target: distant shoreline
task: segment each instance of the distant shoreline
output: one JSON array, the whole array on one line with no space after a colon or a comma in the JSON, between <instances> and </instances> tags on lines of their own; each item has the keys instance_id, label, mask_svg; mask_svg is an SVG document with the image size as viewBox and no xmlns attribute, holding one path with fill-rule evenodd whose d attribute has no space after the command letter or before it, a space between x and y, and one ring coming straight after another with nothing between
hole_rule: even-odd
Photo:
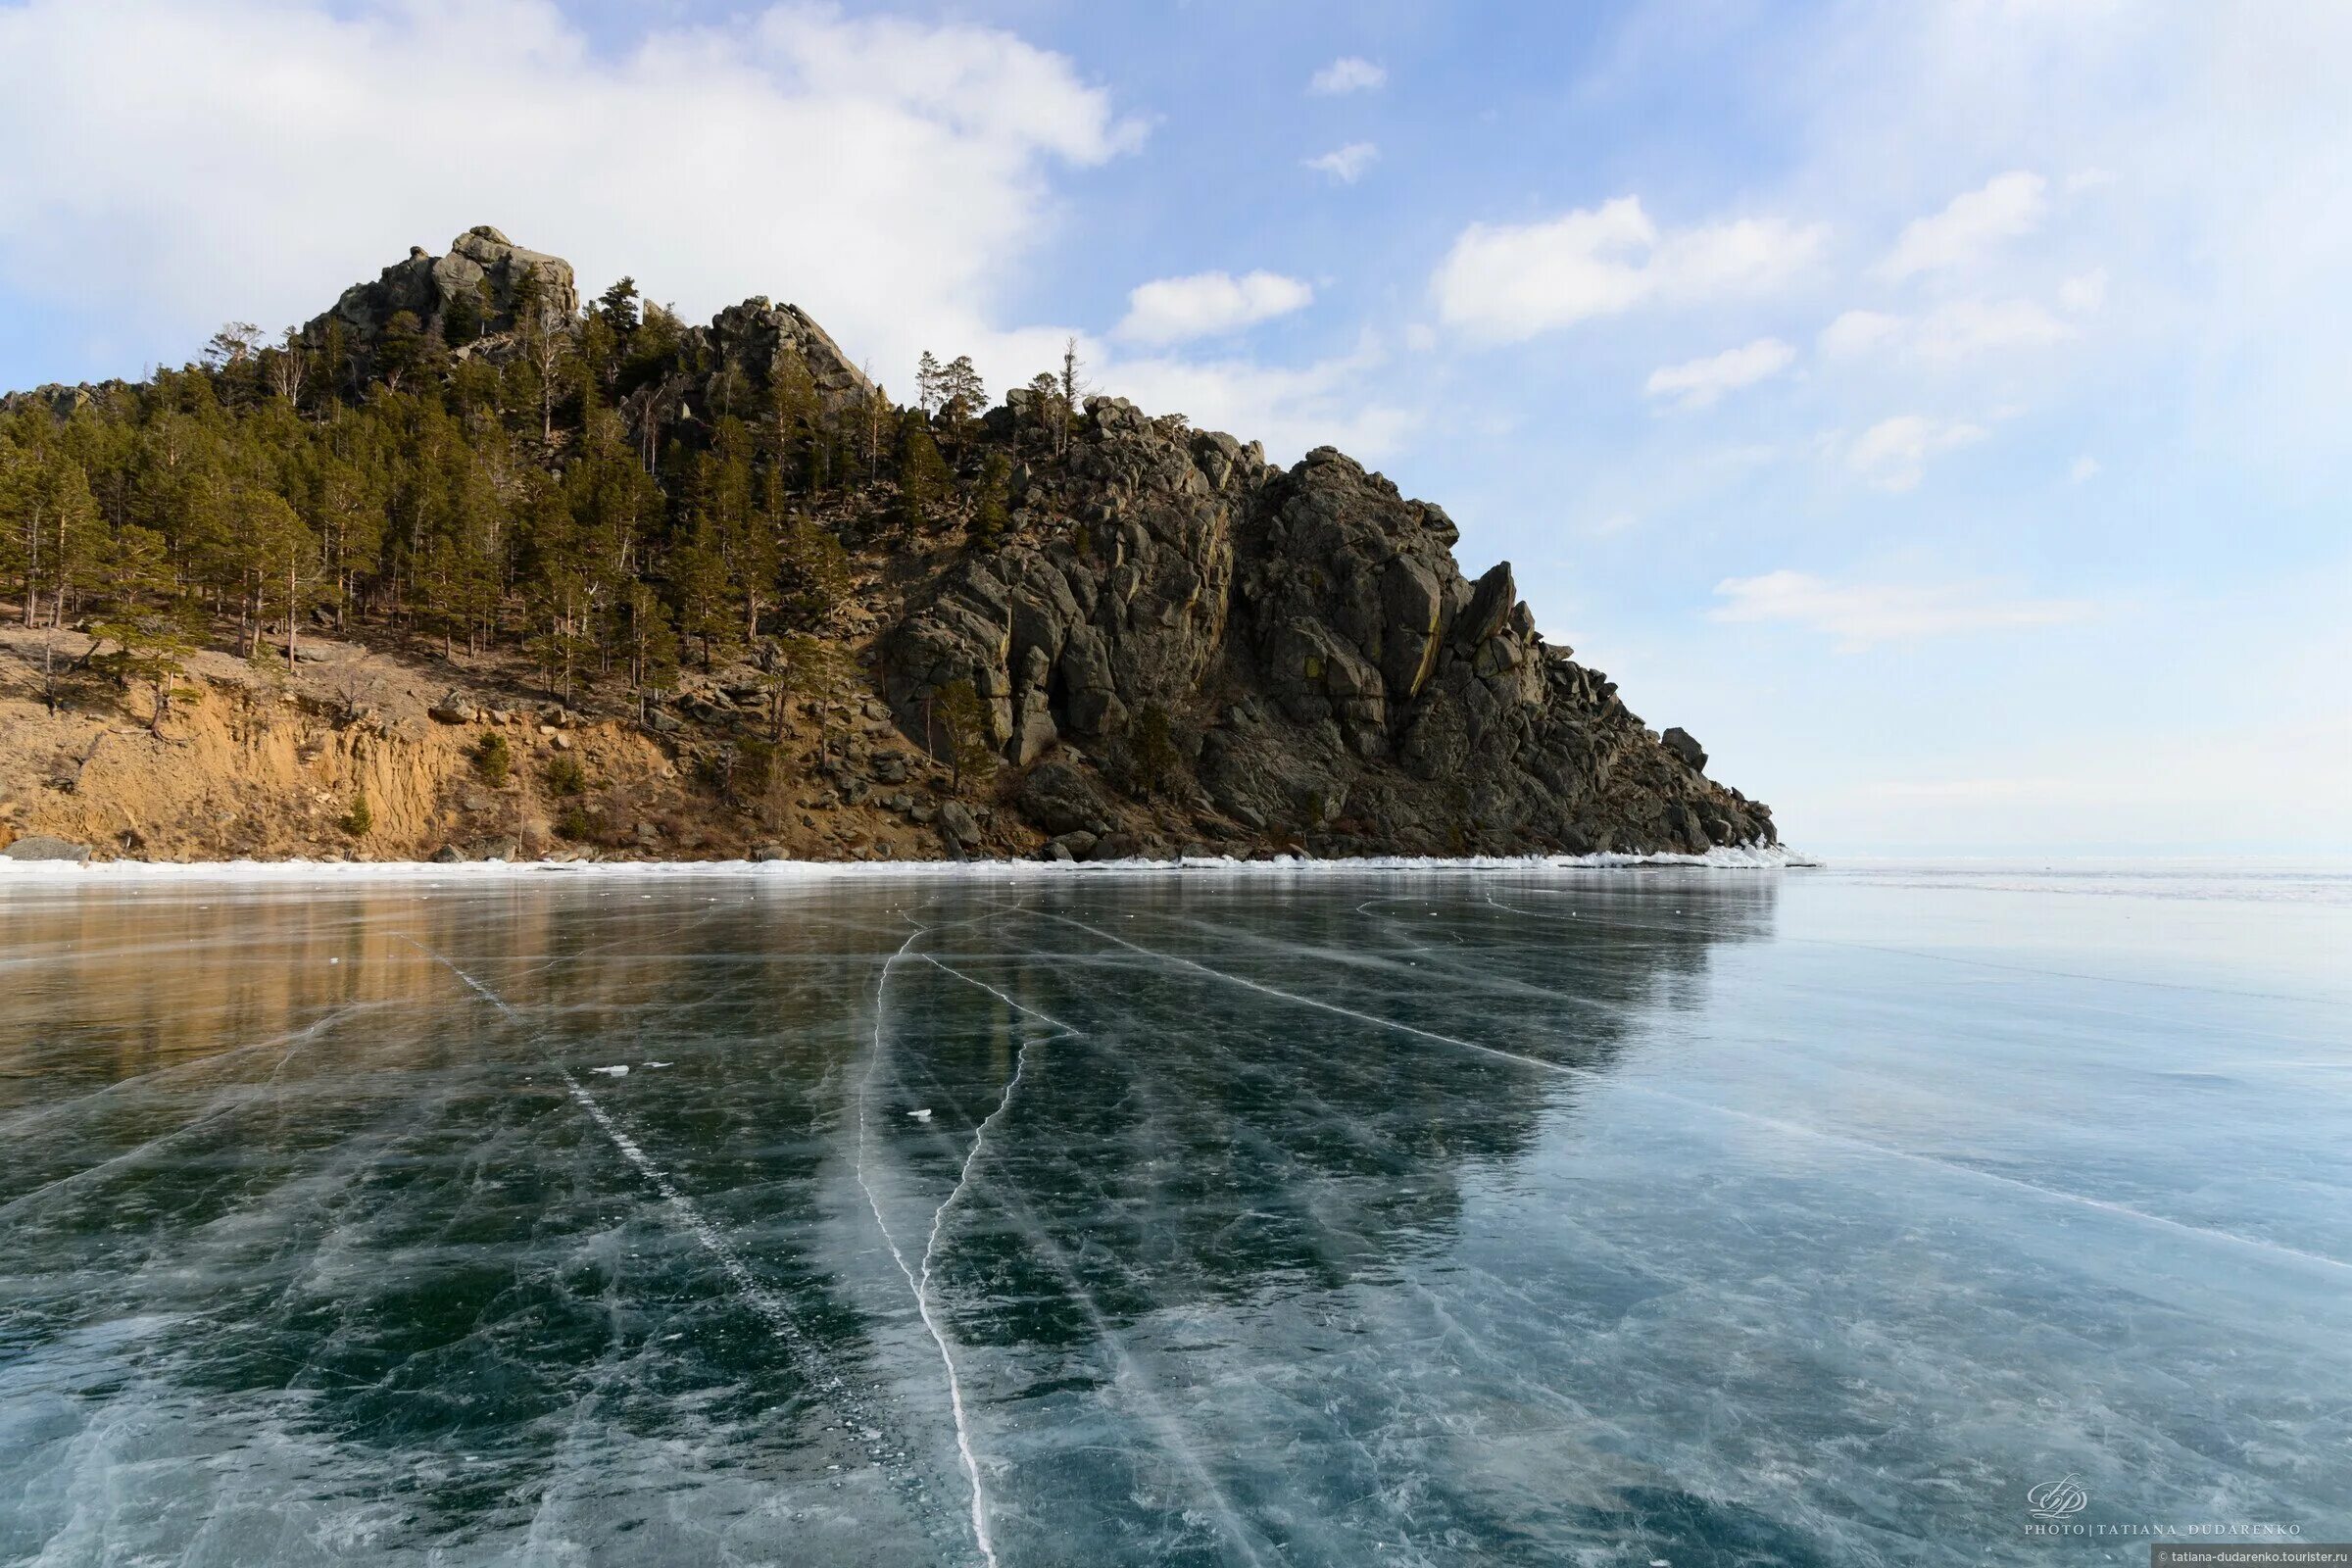
<instances>
[{"instance_id":1,"label":"distant shoreline","mask_svg":"<svg viewBox=\"0 0 2352 1568\"><path fill-rule=\"evenodd\" d=\"M563 874L580 877L753 877L772 880L797 879L1015 876L1071 877L1200 872L1263 874L1403 873L1675 868L1756 871L1818 867L1821 862L1780 846L1760 849L1713 849L1702 855L1602 853L1584 857L1460 858L1369 857L1349 858L1284 857L1246 860L1222 858L1070 862L1029 859L834 861L802 859L651 860L322 861L300 859L173 862L120 859L87 862L0 859L0 887L82 881L172 881L501 880Z\"/></svg>"}]
</instances>

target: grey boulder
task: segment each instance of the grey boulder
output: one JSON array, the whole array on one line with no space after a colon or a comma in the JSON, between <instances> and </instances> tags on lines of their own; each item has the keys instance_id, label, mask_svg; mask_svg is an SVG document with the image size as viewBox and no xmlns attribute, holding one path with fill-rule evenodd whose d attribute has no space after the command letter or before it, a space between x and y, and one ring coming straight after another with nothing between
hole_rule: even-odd
<instances>
[{"instance_id":1,"label":"grey boulder","mask_svg":"<svg viewBox=\"0 0 2352 1568\"><path fill-rule=\"evenodd\" d=\"M60 838L44 835L30 835L19 839L0 851L0 858L24 861L53 861L87 862L91 853L88 848Z\"/></svg>"}]
</instances>

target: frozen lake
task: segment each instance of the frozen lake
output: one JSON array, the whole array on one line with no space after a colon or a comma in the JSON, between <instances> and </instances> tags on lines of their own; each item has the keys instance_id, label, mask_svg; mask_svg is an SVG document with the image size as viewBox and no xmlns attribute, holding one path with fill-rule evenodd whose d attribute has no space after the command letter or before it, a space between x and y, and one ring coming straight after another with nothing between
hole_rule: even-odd
<instances>
[{"instance_id":1,"label":"frozen lake","mask_svg":"<svg viewBox=\"0 0 2352 1568\"><path fill-rule=\"evenodd\" d=\"M0 1562L51 1564L1775 1564L2147 1562L2146 1527L2294 1528L2307 1541L2352 1540L2352 880L2324 873L2007 869L643 878L532 873L453 882L17 880L0 896Z\"/></svg>"}]
</instances>

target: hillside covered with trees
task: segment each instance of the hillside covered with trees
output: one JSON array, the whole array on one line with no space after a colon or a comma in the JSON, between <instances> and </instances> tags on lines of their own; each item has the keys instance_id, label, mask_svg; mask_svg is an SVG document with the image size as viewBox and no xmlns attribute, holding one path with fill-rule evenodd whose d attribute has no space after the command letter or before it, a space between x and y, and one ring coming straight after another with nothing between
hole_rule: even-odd
<instances>
[{"instance_id":1,"label":"hillside covered with trees","mask_svg":"<svg viewBox=\"0 0 2352 1568\"><path fill-rule=\"evenodd\" d=\"M1466 580L1446 516L1327 448L1286 470L1244 442L1087 391L1074 348L994 405L968 358L924 356L901 406L798 308L756 297L692 326L624 278L583 301L567 265L478 226L438 257L420 249L282 334L231 322L193 364L137 382L39 389L0 399L0 580L17 598L5 644L52 728L17 721L24 771L0 775L0 834L59 823L122 853L384 854L879 854L1511 853L1701 849L1770 842L1770 813L1706 777L1696 741L1644 728L1605 678L1540 637L1504 564ZM190 771L161 750L92 766L128 718L219 775L158 794L130 780ZM419 730L427 693L438 724L502 726L497 741ZM173 739L187 700L234 689L235 717L216 704ZM581 725L602 738L568 758Z\"/></svg>"},{"instance_id":2,"label":"hillside covered with trees","mask_svg":"<svg viewBox=\"0 0 2352 1568\"><path fill-rule=\"evenodd\" d=\"M89 662L154 678L224 623L248 655L299 641L303 629L376 624L473 651L501 644L528 655L553 698L614 693L648 706L672 692L681 663L709 668L748 650L775 664L794 640L821 630L849 591L849 549L965 528L985 540L1004 528L1010 452L1064 447L1077 389L1075 358L1038 379L1025 439L985 447L975 439L987 396L967 358L918 368L916 404L901 408L824 344L831 378L821 388L799 344L786 340L758 368L619 280L582 308L571 302L568 269L538 258L455 292L440 309L339 310L273 339L248 323L230 323L208 343L202 361L145 381L14 395L0 420L0 574L15 584L24 625L89 625L108 646ZM477 229L509 258L524 254Z\"/></svg>"}]
</instances>

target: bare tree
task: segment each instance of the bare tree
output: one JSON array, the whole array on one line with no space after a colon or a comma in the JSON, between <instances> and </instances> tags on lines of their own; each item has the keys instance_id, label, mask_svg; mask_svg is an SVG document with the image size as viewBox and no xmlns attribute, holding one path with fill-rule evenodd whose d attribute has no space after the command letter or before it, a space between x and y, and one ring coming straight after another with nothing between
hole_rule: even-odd
<instances>
[{"instance_id":1,"label":"bare tree","mask_svg":"<svg viewBox=\"0 0 2352 1568\"><path fill-rule=\"evenodd\" d=\"M298 403L310 367L309 351L300 334L290 326L284 333L281 346L268 357L268 375L273 392L290 404Z\"/></svg>"},{"instance_id":2,"label":"bare tree","mask_svg":"<svg viewBox=\"0 0 2352 1568\"><path fill-rule=\"evenodd\" d=\"M204 353L205 364L217 370L240 365L259 354L264 344L262 329L253 322L231 321L226 323L208 340Z\"/></svg>"}]
</instances>

